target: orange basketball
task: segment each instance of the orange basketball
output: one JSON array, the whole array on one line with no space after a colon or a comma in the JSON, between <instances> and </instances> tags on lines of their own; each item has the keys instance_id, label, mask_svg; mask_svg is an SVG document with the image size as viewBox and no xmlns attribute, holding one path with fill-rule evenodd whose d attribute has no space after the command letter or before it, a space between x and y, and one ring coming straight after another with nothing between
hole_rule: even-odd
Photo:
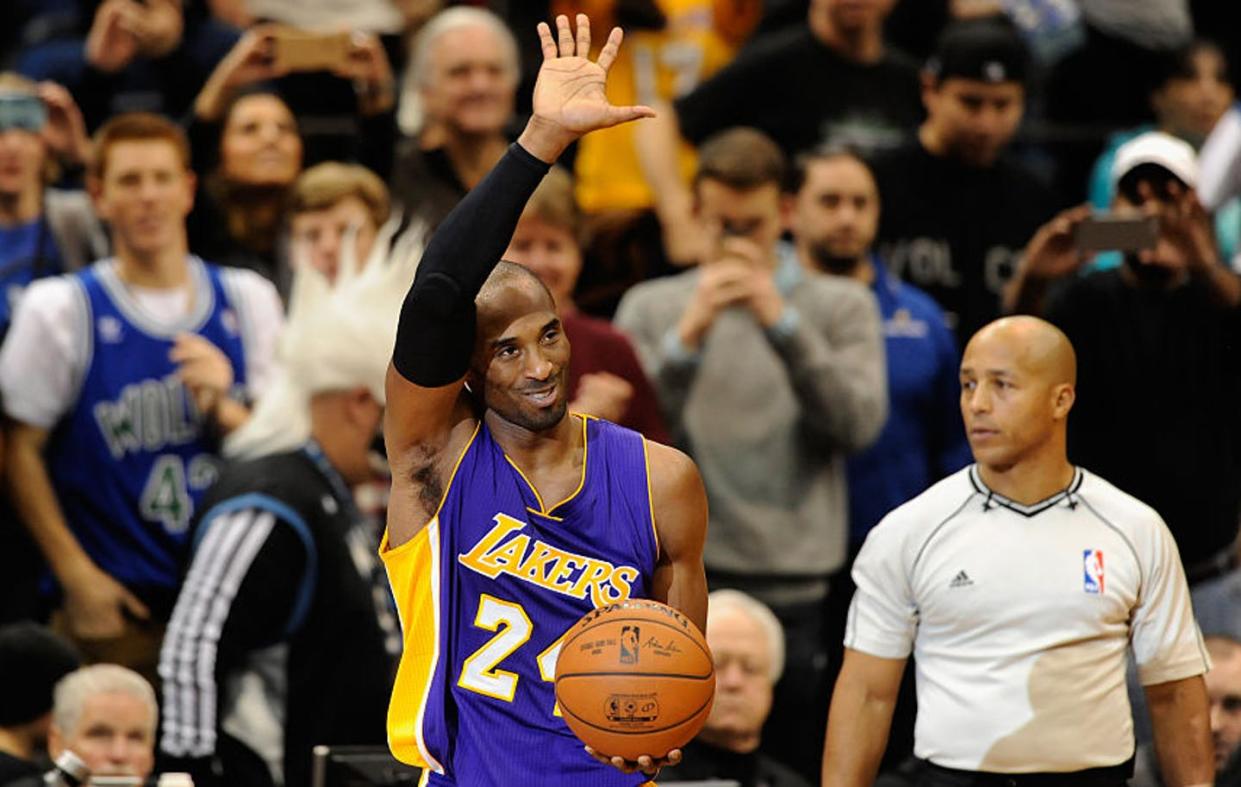
<instances>
[{"instance_id":1,"label":"orange basketball","mask_svg":"<svg viewBox=\"0 0 1241 787\"><path fill-rule=\"evenodd\" d=\"M689 742L704 725L711 708L715 686L713 660L702 633L684 614L652 600L633 599L594 610L583 617L566 635L557 660L555 686L558 705L568 726L582 741L601 754L634 760L644 754L657 758Z\"/></svg>"}]
</instances>

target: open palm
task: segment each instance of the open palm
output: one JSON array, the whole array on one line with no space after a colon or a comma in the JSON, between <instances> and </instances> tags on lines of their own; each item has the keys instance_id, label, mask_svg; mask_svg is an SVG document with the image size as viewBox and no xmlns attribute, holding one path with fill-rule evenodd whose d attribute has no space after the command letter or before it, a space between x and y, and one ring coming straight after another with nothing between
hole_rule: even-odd
<instances>
[{"instance_id":1,"label":"open palm","mask_svg":"<svg viewBox=\"0 0 1241 787\"><path fill-rule=\"evenodd\" d=\"M606 73L616 58L622 38L620 28L613 29L596 62L589 61L591 42L589 19L580 13L576 18L577 34L575 39L566 16L556 18L557 35L554 40L549 26L541 22L538 28L544 60L539 72L533 94L533 115L574 136L579 136L590 131L654 115L653 109L643 106L615 106L609 103L605 94Z\"/></svg>"}]
</instances>

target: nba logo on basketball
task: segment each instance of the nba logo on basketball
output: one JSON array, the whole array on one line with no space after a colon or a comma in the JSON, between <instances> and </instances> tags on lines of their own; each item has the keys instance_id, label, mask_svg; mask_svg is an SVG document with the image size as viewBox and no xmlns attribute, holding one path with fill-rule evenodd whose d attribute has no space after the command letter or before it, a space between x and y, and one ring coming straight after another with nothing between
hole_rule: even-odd
<instances>
[{"instance_id":1,"label":"nba logo on basketball","mask_svg":"<svg viewBox=\"0 0 1241 787\"><path fill-rule=\"evenodd\" d=\"M1101 550L1088 549L1083 552L1084 592L1095 594L1100 594L1104 592L1104 558Z\"/></svg>"},{"instance_id":2,"label":"nba logo on basketball","mask_svg":"<svg viewBox=\"0 0 1241 787\"><path fill-rule=\"evenodd\" d=\"M638 661L639 651L640 627L627 625L622 628L620 639L620 663L625 664L636 664Z\"/></svg>"}]
</instances>

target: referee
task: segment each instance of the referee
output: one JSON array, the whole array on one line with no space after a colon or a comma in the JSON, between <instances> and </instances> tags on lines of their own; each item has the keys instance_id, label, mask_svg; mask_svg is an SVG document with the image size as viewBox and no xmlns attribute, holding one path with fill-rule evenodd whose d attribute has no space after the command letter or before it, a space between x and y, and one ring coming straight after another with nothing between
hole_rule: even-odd
<instances>
[{"instance_id":1,"label":"referee","mask_svg":"<svg viewBox=\"0 0 1241 787\"><path fill-rule=\"evenodd\" d=\"M870 534L852 570L857 587L846 626L846 654L832 701L823 766L824 787L871 785L883 753L905 661L915 653L918 703L914 752L923 763L917 784L928 787L1123 785L1131 772L1135 740L1125 686L1126 648L1131 646L1151 710L1158 759L1168 787L1209 784L1213 777L1213 756L1203 675L1208 666L1175 544L1157 512L1066 459L1066 421L1075 397L1076 362L1071 344L1058 329L1035 317L1011 317L988 324L968 343L961 366L961 407L975 462L889 514Z\"/></svg>"}]
</instances>

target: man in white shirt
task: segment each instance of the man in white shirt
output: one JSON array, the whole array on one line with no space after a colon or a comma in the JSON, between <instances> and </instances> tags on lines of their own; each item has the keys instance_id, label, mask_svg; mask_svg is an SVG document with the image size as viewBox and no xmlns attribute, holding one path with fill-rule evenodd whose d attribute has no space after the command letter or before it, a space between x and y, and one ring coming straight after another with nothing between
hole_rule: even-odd
<instances>
[{"instance_id":1,"label":"man in white shirt","mask_svg":"<svg viewBox=\"0 0 1241 787\"><path fill-rule=\"evenodd\" d=\"M37 281L20 304L0 357L0 388L9 422L6 450L11 497L59 583L62 607L55 622L73 638L89 660L116 661L154 678L163 623L170 613L179 580L181 554L194 503L215 478L214 455L219 438L248 417L246 402L262 387L283 315L275 288L254 274L211 267L188 253L185 220L193 201L194 181L183 131L163 118L137 113L113 118L97 134L95 163L87 181L98 213L111 225L116 255L72 275Z\"/></svg>"},{"instance_id":2,"label":"man in white shirt","mask_svg":"<svg viewBox=\"0 0 1241 787\"><path fill-rule=\"evenodd\" d=\"M892 512L871 532L854 566L855 593L846 630L846 656L833 698L823 764L823 785L870 785L883 751L905 661L916 655L918 708L914 753L923 761L920 785L1123 785L1131 770L1135 744L1124 676L1126 649L1131 645L1150 707L1164 780L1169 785L1210 784L1214 766L1203 674L1208 667L1174 540L1155 511L1066 459L1066 422L1075 397L1076 362L1071 344L1058 329L1034 317L1012 317L993 322L978 332L967 346L961 366L961 407L975 463Z\"/></svg>"}]
</instances>

